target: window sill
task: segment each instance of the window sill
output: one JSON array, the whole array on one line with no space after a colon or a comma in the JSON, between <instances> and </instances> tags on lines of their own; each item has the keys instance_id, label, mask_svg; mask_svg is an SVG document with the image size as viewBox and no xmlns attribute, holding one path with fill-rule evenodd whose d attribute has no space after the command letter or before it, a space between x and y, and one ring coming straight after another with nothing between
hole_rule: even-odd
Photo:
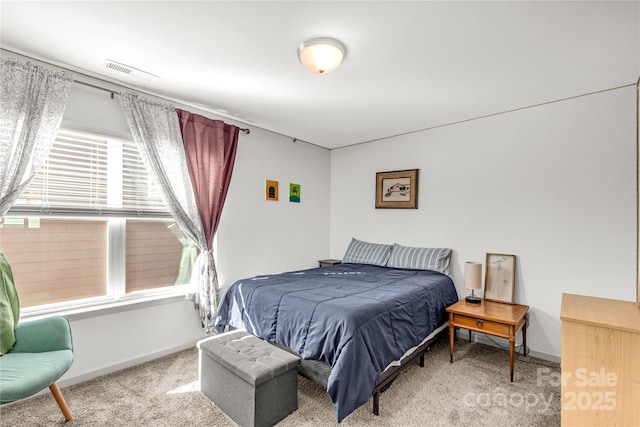
<instances>
[{"instance_id":1,"label":"window sill","mask_svg":"<svg viewBox=\"0 0 640 427\"><path fill-rule=\"evenodd\" d=\"M80 307L63 307L30 311L26 309L21 313L20 320L28 321L53 316L62 316L66 317L71 321L91 318L140 309L164 304L168 304L183 301L188 301L185 297L185 289L176 290L176 292L126 298L119 301L104 301L88 303Z\"/></svg>"}]
</instances>

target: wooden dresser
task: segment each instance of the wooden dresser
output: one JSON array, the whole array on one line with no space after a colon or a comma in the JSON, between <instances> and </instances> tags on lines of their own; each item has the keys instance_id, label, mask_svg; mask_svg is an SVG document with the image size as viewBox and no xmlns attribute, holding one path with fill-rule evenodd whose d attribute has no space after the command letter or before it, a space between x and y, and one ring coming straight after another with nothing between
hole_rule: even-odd
<instances>
[{"instance_id":1,"label":"wooden dresser","mask_svg":"<svg viewBox=\"0 0 640 427\"><path fill-rule=\"evenodd\" d=\"M561 374L561 426L640 426L640 306L634 302L616 300L569 294L563 294L561 312L562 327Z\"/></svg>"}]
</instances>

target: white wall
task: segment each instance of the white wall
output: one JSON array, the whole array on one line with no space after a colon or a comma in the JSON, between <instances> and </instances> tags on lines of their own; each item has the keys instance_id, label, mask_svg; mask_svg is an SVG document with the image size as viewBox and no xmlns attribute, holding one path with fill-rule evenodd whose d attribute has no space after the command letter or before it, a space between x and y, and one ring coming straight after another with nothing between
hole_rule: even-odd
<instances>
[{"instance_id":1,"label":"white wall","mask_svg":"<svg viewBox=\"0 0 640 427\"><path fill-rule=\"evenodd\" d=\"M486 252L517 254L515 301L530 306L530 326L527 343L534 353L556 357L560 355L560 305L563 292L635 301L636 200L635 86L606 92L337 150L331 151L331 257L341 258L351 237L377 242L432 247L449 247L454 250L453 275L460 298L468 294L463 285L463 266L465 261L485 261ZM420 168L418 210L375 209L375 172Z\"/></svg>"},{"instance_id":2,"label":"white wall","mask_svg":"<svg viewBox=\"0 0 640 427\"><path fill-rule=\"evenodd\" d=\"M635 88L630 87L371 143L330 151L250 126L252 134L241 135L236 163L218 234L217 251L219 276L223 287L244 276L313 267L321 257L341 258L351 236L371 241L420 246L441 246L454 248L453 273L461 298L467 293L462 286L462 266L466 260L484 261L486 251L517 254L516 302L530 305L531 319L528 344L535 353L560 356L560 302L563 291L627 300L635 300ZM61 384L66 385L189 346L202 336L197 314L188 302L178 300L156 305L147 303L133 310L108 311L101 315L71 316L77 360ZM88 122L106 131L128 132L117 98L112 101L106 93L75 84L64 116L67 123ZM419 210L374 210L375 172L420 168ZM264 181L269 178L280 181L280 202L264 201ZM302 184L301 204L288 203L288 183ZM175 105L214 118L230 121L187 106Z\"/></svg>"},{"instance_id":3,"label":"white wall","mask_svg":"<svg viewBox=\"0 0 640 427\"><path fill-rule=\"evenodd\" d=\"M238 150L230 187L218 230L216 255L220 283L224 288L237 279L262 273L314 267L319 259L327 256L329 248L329 150L300 142L293 143L291 139L250 126L251 135L240 134ZM151 304L128 310L88 316L70 316L73 330L75 363L62 380L61 385L65 386L192 346L199 339L204 338L197 311L190 302L177 300L158 305ZM109 93L75 84L65 114L66 124L93 123L105 131L127 133L128 129L117 98L111 101ZM265 179L279 180L281 198L277 202L265 200ZM301 184L301 203L291 203L288 199L289 182ZM181 108L234 124L231 120L215 116L191 107L175 105Z\"/></svg>"},{"instance_id":4,"label":"white wall","mask_svg":"<svg viewBox=\"0 0 640 427\"><path fill-rule=\"evenodd\" d=\"M61 379L60 386L67 386L157 358L182 349L193 347L197 340L204 338L198 313L191 302L180 298L173 298L169 300L138 304L134 306L104 310L100 313L94 312L67 315L70 321L74 347L74 362L71 368Z\"/></svg>"},{"instance_id":5,"label":"white wall","mask_svg":"<svg viewBox=\"0 0 640 427\"><path fill-rule=\"evenodd\" d=\"M328 257L329 247L329 192L330 154L329 150L301 142L253 127L250 135L241 137L232 178L217 236L217 263L221 285L225 287L238 279L255 275L314 267L318 266L317 260ZM265 183L266 179L279 181L279 201L265 201ZM289 183L301 184L301 203L289 202Z\"/></svg>"},{"instance_id":6,"label":"white wall","mask_svg":"<svg viewBox=\"0 0 640 427\"><path fill-rule=\"evenodd\" d=\"M317 266L317 260L327 256L329 248L329 191L330 151L322 148L252 126L238 123L194 108L173 103L178 107L251 130L249 135L240 132L238 149L230 186L218 229L216 257L220 283L223 288L241 278L255 275ZM65 113L64 124L75 126L90 123L92 129L100 129L106 132L129 135L129 130L117 96L112 100L109 93L82 85L74 85ZM265 183L266 179L279 181L279 201L265 200ZM289 202L289 183L301 184L301 203ZM83 80L93 81L83 76Z\"/></svg>"},{"instance_id":7,"label":"white wall","mask_svg":"<svg viewBox=\"0 0 640 427\"><path fill-rule=\"evenodd\" d=\"M329 185L330 151L251 126L240 125L251 129L251 135L240 134L238 151L229 191L219 227L217 239L217 264L221 285L226 286L238 279L262 273L317 267L317 260L329 256ZM157 357L194 345L197 340L204 337L198 314L191 303L177 297L163 302L146 303L103 311L69 315L73 333L75 362L59 384L65 386ZM74 83L65 112L62 126L71 126L118 135L128 135L129 131L117 96L111 100L110 93ZM279 180L280 201L265 201L265 179ZM301 184L301 203L291 203L288 199L289 183ZM76 79L122 92L121 87L73 73ZM177 107L233 124L237 123L191 107L172 103ZM3 50L2 56L20 57Z\"/></svg>"}]
</instances>

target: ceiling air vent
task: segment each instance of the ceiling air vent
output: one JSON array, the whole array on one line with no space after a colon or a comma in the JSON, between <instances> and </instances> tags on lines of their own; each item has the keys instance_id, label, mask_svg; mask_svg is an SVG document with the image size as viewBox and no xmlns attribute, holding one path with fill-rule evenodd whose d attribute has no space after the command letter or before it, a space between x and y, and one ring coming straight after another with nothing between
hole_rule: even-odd
<instances>
[{"instance_id":1,"label":"ceiling air vent","mask_svg":"<svg viewBox=\"0 0 640 427\"><path fill-rule=\"evenodd\" d=\"M153 81L159 78L158 76L152 74L130 66L123 64L107 59L104 64L106 68L120 72L129 75L133 76L149 81Z\"/></svg>"}]
</instances>

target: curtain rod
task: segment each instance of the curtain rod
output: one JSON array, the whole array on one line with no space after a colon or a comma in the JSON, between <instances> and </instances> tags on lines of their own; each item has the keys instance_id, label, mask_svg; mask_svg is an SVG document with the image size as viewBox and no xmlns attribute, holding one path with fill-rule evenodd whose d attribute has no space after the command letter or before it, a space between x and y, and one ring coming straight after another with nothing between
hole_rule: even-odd
<instances>
[{"instance_id":1,"label":"curtain rod","mask_svg":"<svg viewBox=\"0 0 640 427\"><path fill-rule=\"evenodd\" d=\"M96 85L77 80L73 80L73 82L99 90L105 91L106 92L110 92L112 100L114 98L114 94L120 95L120 92ZM239 128L240 131L247 135L251 132L249 128Z\"/></svg>"}]
</instances>

